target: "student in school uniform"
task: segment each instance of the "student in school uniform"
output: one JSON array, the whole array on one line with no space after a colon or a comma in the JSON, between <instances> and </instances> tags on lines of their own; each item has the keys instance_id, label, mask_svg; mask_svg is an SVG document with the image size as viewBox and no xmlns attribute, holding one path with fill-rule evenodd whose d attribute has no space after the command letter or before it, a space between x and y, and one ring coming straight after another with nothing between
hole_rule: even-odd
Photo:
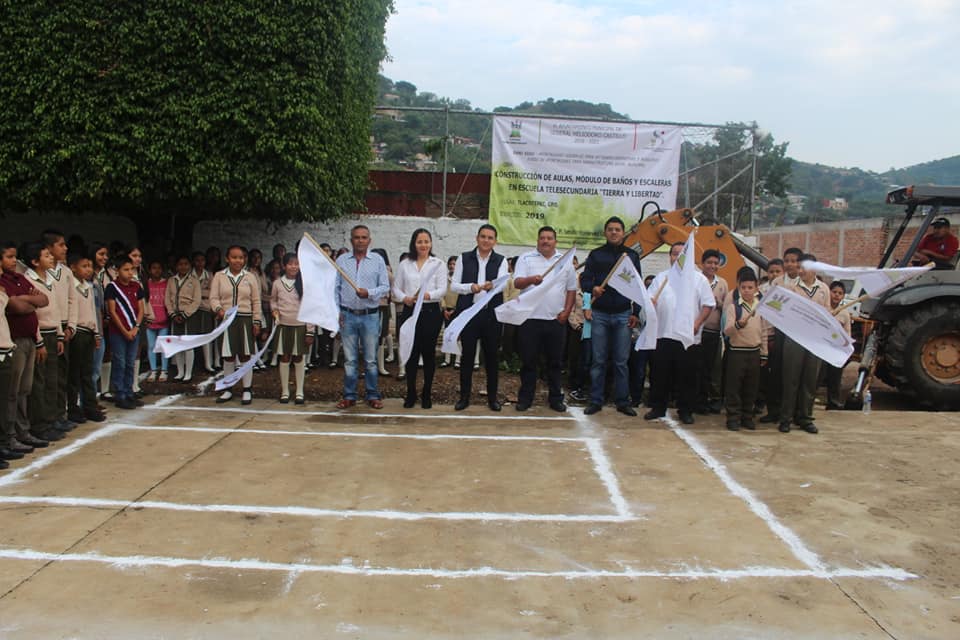
<instances>
[{"instance_id":1,"label":"student in school uniform","mask_svg":"<svg viewBox=\"0 0 960 640\"><path fill-rule=\"evenodd\" d=\"M87 421L102 422L107 418L98 408L93 380L94 364L94 352L102 341L94 288L90 281L93 273L92 261L85 254L69 254L67 261L73 274L77 315L76 332L67 347L70 351L68 381L68 419L79 424Z\"/></svg>"},{"instance_id":2,"label":"student in school uniform","mask_svg":"<svg viewBox=\"0 0 960 640\"><path fill-rule=\"evenodd\" d=\"M32 286L49 300L48 306L36 310L40 333L46 349L38 357L33 376L33 384L28 401L31 433L38 438L49 441L60 440L68 429L60 422L57 395L59 367L57 358L61 355L65 347L65 339L57 297L54 293L54 279L48 271L54 267L54 259L50 251L41 243L28 243L23 249L24 262L28 265L25 275Z\"/></svg>"},{"instance_id":3,"label":"student in school uniform","mask_svg":"<svg viewBox=\"0 0 960 640\"><path fill-rule=\"evenodd\" d=\"M406 385L405 408L412 408L418 399L416 388L418 365L422 358L424 378L420 399L422 409L432 409L432 386L436 365L436 345L443 319L440 306L447 289L443 261L432 255L432 237L427 229L415 229L411 236L407 259L399 263L392 288L393 301L403 305L399 321L400 327L411 319L419 292L424 291L423 303L414 334L414 341L409 358L406 363L401 363L405 370Z\"/></svg>"},{"instance_id":4,"label":"student in school uniform","mask_svg":"<svg viewBox=\"0 0 960 640\"><path fill-rule=\"evenodd\" d=\"M236 244L227 249L227 268L216 273L211 284L210 303L217 320L221 322L227 310L234 306L238 307L238 314L223 337L222 352L224 374L229 375L236 370L236 361L245 362L256 352L255 344L262 325L262 311L259 279L245 268L247 254L244 248ZM252 393L253 371L249 370L242 378L242 405L252 404ZM228 402L234 397L231 389L225 389L217 399L218 403Z\"/></svg>"},{"instance_id":5,"label":"student in school uniform","mask_svg":"<svg viewBox=\"0 0 960 640\"><path fill-rule=\"evenodd\" d=\"M108 276L106 267L109 260L109 250L106 244L99 242L92 242L88 254L93 266L93 274L90 281L93 290L93 294L97 316L97 328L102 340L94 350L93 361L93 384L98 400L101 390L101 380L109 381L109 371L104 376L104 369L110 365L105 360L106 351L105 316L104 288ZM103 412L103 407L98 403L97 407L99 411Z\"/></svg>"},{"instance_id":6,"label":"student in school uniform","mask_svg":"<svg viewBox=\"0 0 960 640\"><path fill-rule=\"evenodd\" d=\"M720 366L721 354L721 316L726 298L730 289L726 280L717 273L721 260L721 253L715 249L707 249L701 256L701 269L711 288L716 304L703 324L697 371L699 378L696 412L703 414L719 413L721 406L721 370Z\"/></svg>"},{"instance_id":7,"label":"student in school uniform","mask_svg":"<svg viewBox=\"0 0 960 640\"><path fill-rule=\"evenodd\" d=\"M77 425L67 418L67 387L69 364L69 345L76 331L75 282L67 262L68 247L63 232L53 229L48 229L42 233L42 242L54 258L54 266L48 270L53 282L53 292L59 313L59 322L64 341L64 350L57 356L56 415L52 425L62 431L68 431Z\"/></svg>"},{"instance_id":8,"label":"student in school uniform","mask_svg":"<svg viewBox=\"0 0 960 640\"><path fill-rule=\"evenodd\" d=\"M827 389L827 399L826 410L843 410L843 404L841 392L841 385L843 369L824 362L823 365L825 382ZM848 336L852 334L852 322L850 313L848 309L840 309L847 292L844 283L835 279L829 286L831 312L846 331Z\"/></svg>"},{"instance_id":9,"label":"student in school uniform","mask_svg":"<svg viewBox=\"0 0 960 640\"><path fill-rule=\"evenodd\" d=\"M167 280L164 304L167 314L170 319L170 333L177 336L202 334L204 329L201 325L199 311L202 293L201 284L193 272L189 258L184 255L178 258L175 267L176 273ZM192 378L194 362L194 350L190 349L174 355L174 362L178 372L174 380L180 382L189 382Z\"/></svg>"},{"instance_id":10,"label":"student in school uniform","mask_svg":"<svg viewBox=\"0 0 960 640\"><path fill-rule=\"evenodd\" d=\"M37 310L50 304L48 296L38 291L24 275L18 271L18 251L14 243L7 241L2 244L2 273L0 277L0 286L8 298L5 316L15 348L11 356L11 363L9 393L2 408L13 431L16 442L9 440L12 445L18 443L31 447L48 447L48 441L34 436L30 433L29 402L37 361L46 359L46 346L40 335Z\"/></svg>"},{"instance_id":11,"label":"student in school uniform","mask_svg":"<svg viewBox=\"0 0 960 640\"><path fill-rule=\"evenodd\" d=\"M167 281L162 263L158 260L149 262L147 283L146 284L148 304L151 310L149 322L147 324L147 356L150 367L152 379L159 382L166 382L168 378L168 360L166 356L154 351L157 340L169 334L169 320L165 303L166 299Z\"/></svg>"},{"instance_id":12,"label":"student in school uniform","mask_svg":"<svg viewBox=\"0 0 960 640\"><path fill-rule=\"evenodd\" d=\"M782 383L779 431L786 434L790 431L792 422L808 433L814 434L818 433L813 416L813 407L820 364L821 360L785 335L783 345ZM817 278L816 271L800 268L798 281L792 285L785 285L793 292L804 296L827 309L830 310L829 293L827 285ZM811 254L802 254L799 258L800 263L806 260L815 261L816 257Z\"/></svg>"},{"instance_id":13,"label":"student in school uniform","mask_svg":"<svg viewBox=\"0 0 960 640\"><path fill-rule=\"evenodd\" d=\"M757 311L761 296L758 289L757 277L750 267L743 267L737 272L738 283L731 300L725 307L723 313L723 332L727 342L724 397L727 429L735 431L741 428L755 430L754 412L761 367L761 358L766 355L766 346L763 334L763 323Z\"/></svg>"},{"instance_id":14,"label":"student in school uniform","mask_svg":"<svg viewBox=\"0 0 960 640\"><path fill-rule=\"evenodd\" d=\"M781 420L781 406L783 382L782 376L783 368L783 348L785 341L785 334L772 327L772 342L768 351L768 367L769 375L766 380L766 396L767 414L758 421L762 423L779 424ZM784 252L782 262L783 273L776 277L771 276L768 285L768 292L779 285L790 288L796 285L800 277L800 257L804 252L796 247L790 247Z\"/></svg>"},{"instance_id":15,"label":"student in school uniform","mask_svg":"<svg viewBox=\"0 0 960 640\"><path fill-rule=\"evenodd\" d=\"M110 321L108 331L112 357L111 378L111 386L114 390L114 400L116 407L124 409L134 409L143 404L135 396L134 388L135 366L139 352L140 336L145 315L145 293L143 287L135 278L136 273L133 262L129 256L120 255L115 261L116 277L106 288L104 294Z\"/></svg>"},{"instance_id":16,"label":"student in school uniform","mask_svg":"<svg viewBox=\"0 0 960 640\"><path fill-rule=\"evenodd\" d=\"M6 461L20 459L34 451L34 447L19 441L14 417L9 414L7 401L11 393L14 363L14 355L16 347L6 315L8 310L19 314L34 313L35 309L32 304L16 297L11 301L4 288L0 285L0 402L0 451L0 470L9 466Z\"/></svg>"},{"instance_id":17,"label":"student in school uniform","mask_svg":"<svg viewBox=\"0 0 960 640\"><path fill-rule=\"evenodd\" d=\"M206 269L206 257L204 253L198 251L193 253L191 259L193 269L192 274L200 284L200 304L197 312L196 325L198 334L206 334L212 332L215 327L214 316L209 299L210 289L213 275ZM208 343L201 348L204 359L204 368L207 373L213 373L219 368L219 352L215 347L220 343L219 339L211 343Z\"/></svg>"},{"instance_id":18,"label":"student in school uniform","mask_svg":"<svg viewBox=\"0 0 960 640\"><path fill-rule=\"evenodd\" d=\"M270 297L270 305L272 316L278 327L275 342L275 351L279 357L278 365L281 388L279 402L289 403L290 371L291 360L295 373L295 404L302 406L305 402L304 386L305 378L305 358L310 352L316 329L315 325L303 323L297 319L303 295L303 286L297 254L289 253L282 257L283 275L273 282Z\"/></svg>"}]
</instances>

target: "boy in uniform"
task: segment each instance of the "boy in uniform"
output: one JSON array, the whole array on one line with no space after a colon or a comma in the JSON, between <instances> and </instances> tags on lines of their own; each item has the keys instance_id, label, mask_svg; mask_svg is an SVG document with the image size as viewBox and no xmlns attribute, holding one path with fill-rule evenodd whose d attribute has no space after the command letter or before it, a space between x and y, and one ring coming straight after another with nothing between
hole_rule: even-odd
<instances>
[{"instance_id":1,"label":"boy in uniform","mask_svg":"<svg viewBox=\"0 0 960 640\"><path fill-rule=\"evenodd\" d=\"M767 415L760 419L761 423L780 423L782 389L783 383L783 348L785 337L779 330L773 329L773 335L768 354L768 365L769 375L767 379L766 395ZM767 292L777 286L793 287L800 279L800 256L804 253L800 248L792 247L784 251L783 262L783 274L776 277L771 276Z\"/></svg>"},{"instance_id":2,"label":"boy in uniform","mask_svg":"<svg viewBox=\"0 0 960 640\"><path fill-rule=\"evenodd\" d=\"M64 342L64 350L57 354L56 403L56 411L52 426L61 431L68 431L74 428L77 423L68 419L67 412L67 392L69 372L69 345L76 333L77 317L75 281L67 262L68 247L63 232L49 228L42 233L42 242L53 257L54 265L48 272L53 282L53 292L59 313L59 322Z\"/></svg>"},{"instance_id":3,"label":"boy in uniform","mask_svg":"<svg viewBox=\"0 0 960 640\"><path fill-rule=\"evenodd\" d=\"M766 355L766 345L763 333L763 323L757 311L760 300L757 278L750 266L738 270L738 285L731 302L726 305L724 311L724 334L727 340L725 383L726 428L735 431L742 427L751 430L755 429L754 416L756 398L761 368L761 358Z\"/></svg>"},{"instance_id":4,"label":"boy in uniform","mask_svg":"<svg viewBox=\"0 0 960 640\"><path fill-rule=\"evenodd\" d=\"M67 345L70 355L68 359L68 419L76 424L88 421L101 422L107 418L97 407L96 393L93 382L93 356L95 349L99 347L102 337L99 332L97 318L98 313L94 297L94 289L90 281L93 271L92 260L81 254L71 254L68 258L68 263L72 272L75 292L76 330L72 340Z\"/></svg>"},{"instance_id":5,"label":"boy in uniform","mask_svg":"<svg viewBox=\"0 0 960 640\"><path fill-rule=\"evenodd\" d=\"M827 400L826 409L831 410L843 409L841 394L841 382L843 370L828 363L824 363L825 380L827 389ZM845 285L840 280L834 280L829 287L831 311L846 331L847 335L851 335L851 317L848 309L838 310L841 306L846 293Z\"/></svg>"}]
</instances>

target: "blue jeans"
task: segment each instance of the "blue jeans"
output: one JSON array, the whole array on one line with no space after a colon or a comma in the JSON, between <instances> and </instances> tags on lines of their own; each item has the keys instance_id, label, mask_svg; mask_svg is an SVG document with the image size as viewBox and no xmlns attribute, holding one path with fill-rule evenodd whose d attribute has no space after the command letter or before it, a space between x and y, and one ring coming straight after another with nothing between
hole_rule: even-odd
<instances>
[{"instance_id":1,"label":"blue jeans","mask_svg":"<svg viewBox=\"0 0 960 640\"><path fill-rule=\"evenodd\" d=\"M615 403L618 407L629 405L629 391L628 362L630 347L630 330L627 323L630 316L629 309L619 313L608 313L592 310L592 330L591 337L593 353L593 362L591 366L591 404L603 405L606 371L608 358L612 361L614 380L613 390Z\"/></svg>"},{"instance_id":2,"label":"blue jeans","mask_svg":"<svg viewBox=\"0 0 960 640\"><path fill-rule=\"evenodd\" d=\"M111 376L111 385L114 389L116 400L124 399L128 400L133 398L133 387L134 365L138 353L139 337L129 341L117 331L111 329L108 333L112 357Z\"/></svg>"},{"instance_id":3,"label":"blue jeans","mask_svg":"<svg viewBox=\"0 0 960 640\"><path fill-rule=\"evenodd\" d=\"M154 349L157 339L169 335L169 327L164 327L159 329L146 329L147 333L147 353L151 371L158 371L168 372L168 358L161 353L154 353Z\"/></svg>"},{"instance_id":4,"label":"blue jeans","mask_svg":"<svg viewBox=\"0 0 960 640\"><path fill-rule=\"evenodd\" d=\"M364 364L364 378L366 393L366 400L381 399L378 389L378 369L376 359L380 330L380 314L356 315L344 310L341 317L341 337L344 356L344 399L357 400L358 366L359 353L362 348Z\"/></svg>"}]
</instances>

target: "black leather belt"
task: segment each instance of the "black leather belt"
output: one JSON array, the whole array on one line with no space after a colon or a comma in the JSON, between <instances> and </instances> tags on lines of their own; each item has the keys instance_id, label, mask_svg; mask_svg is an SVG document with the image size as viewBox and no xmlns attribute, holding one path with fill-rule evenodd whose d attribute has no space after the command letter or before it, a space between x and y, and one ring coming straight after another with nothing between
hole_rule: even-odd
<instances>
[{"instance_id":1,"label":"black leather belt","mask_svg":"<svg viewBox=\"0 0 960 640\"><path fill-rule=\"evenodd\" d=\"M341 307L342 311L355 315L361 316L374 314L380 311L379 307L367 309L362 309L358 310L350 309L345 307Z\"/></svg>"}]
</instances>

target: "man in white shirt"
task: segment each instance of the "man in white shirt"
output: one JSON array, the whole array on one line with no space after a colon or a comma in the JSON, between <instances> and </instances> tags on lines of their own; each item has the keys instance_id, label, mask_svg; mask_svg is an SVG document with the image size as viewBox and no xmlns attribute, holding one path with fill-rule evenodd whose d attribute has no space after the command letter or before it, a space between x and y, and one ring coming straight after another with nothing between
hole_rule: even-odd
<instances>
[{"instance_id":1,"label":"man in white shirt","mask_svg":"<svg viewBox=\"0 0 960 640\"><path fill-rule=\"evenodd\" d=\"M502 407L497 399L498 387L498 352L501 330L501 326L494 313L494 308L503 302L503 294L498 294L467 324L460 335L462 350L460 376L460 398L454 409L460 412L469 406L472 392L472 368L468 365L475 359L478 341L482 344L487 381L487 400L489 408L494 411L501 411ZM456 309L457 314L472 306L475 294L493 289L493 281L508 274L507 262L504 256L493 251L497 240L497 230L493 225L483 224L478 231L476 248L458 257L450 287L452 291L458 294Z\"/></svg>"},{"instance_id":2,"label":"man in white shirt","mask_svg":"<svg viewBox=\"0 0 960 640\"><path fill-rule=\"evenodd\" d=\"M695 371L698 364L695 346L700 344L703 324L717 303L708 281L702 273L697 273L695 296L686 300L685 304L694 304L699 311L693 314L694 321L692 331L694 342L689 349L684 347L680 337L689 329L678 327L675 322L677 299L674 285L667 276L671 269L659 273L649 287L657 310L658 328L657 345L653 355L651 371L651 387L649 397L650 410L644 415L644 419L651 420L664 417L671 392L676 392L678 413L683 424L694 424L693 412L697 391ZM683 250L685 243L680 242L672 245L670 253L670 264L676 262ZM661 289L661 285L666 278L667 284Z\"/></svg>"},{"instance_id":3,"label":"man in white shirt","mask_svg":"<svg viewBox=\"0 0 960 640\"><path fill-rule=\"evenodd\" d=\"M523 412L532 405L536 386L538 365L542 353L547 359L548 402L551 409L560 412L566 411L561 388L561 375L563 348L566 338L566 323L573 308L577 287L576 275L573 269L568 269L563 277L551 280L551 289L528 319L521 324L518 331L518 344L522 364L520 374L521 382L516 409ZM544 226L538 232L537 250L520 255L514 273L514 285L521 292L531 287L543 286L543 274L561 258L560 253L556 249L556 232L552 227Z\"/></svg>"}]
</instances>

